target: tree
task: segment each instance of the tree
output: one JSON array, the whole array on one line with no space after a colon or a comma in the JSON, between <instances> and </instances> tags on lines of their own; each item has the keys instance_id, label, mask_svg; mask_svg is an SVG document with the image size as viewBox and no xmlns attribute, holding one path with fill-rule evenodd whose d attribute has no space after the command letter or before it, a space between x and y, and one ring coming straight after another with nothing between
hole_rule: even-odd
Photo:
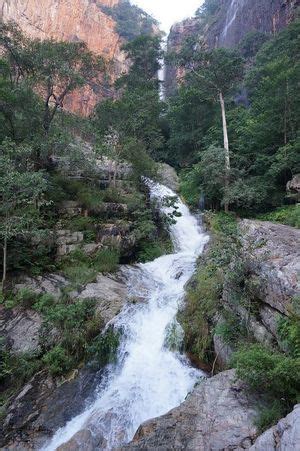
<instances>
[{"instance_id":1,"label":"tree","mask_svg":"<svg viewBox=\"0 0 300 451\"><path fill-rule=\"evenodd\" d=\"M230 94L236 86L238 81L242 78L243 70L243 60L239 54L235 51L222 48L207 50L203 44L197 45L189 43L189 48L184 48L181 53L179 60L179 64L184 67L187 73L186 77L187 83L196 83L207 96L219 103L221 111L223 134L223 139L225 154L225 194L229 188L230 162L229 141L227 124L225 100L226 96ZM225 201L225 211L228 211L229 206L227 201Z\"/></svg>"},{"instance_id":2,"label":"tree","mask_svg":"<svg viewBox=\"0 0 300 451\"><path fill-rule=\"evenodd\" d=\"M42 97L44 105L43 122L43 128L48 135L51 123L58 109L63 108L63 104L66 96L73 91L95 80L100 71L104 71L104 63L102 59L96 56L88 50L86 44L82 42L58 42L51 40L40 41L36 39L30 43L27 51L28 59L32 65L30 73L30 79L33 85Z\"/></svg>"},{"instance_id":3,"label":"tree","mask_svg":"<svg viewBox=\"0 0 300 451\"><path fill-rule=\"evenodd\" d=\"M97 105L95 113L95 124L97 128L100 141L104 140L113 132L114 136L118 136L118 154L128 141L139 143L147 152L151 157L156 157L159 150L163 145L163 137L160 122L160 117L163 110L163 106L159 98L159 83L157 77L157 72L160 67L159 57L161 57L160 38L151 36L142 36L127 44L123 49L127 54L127 58L130 59L131 65L128 73L122 76L117 80L116 85L119 90L119 95L117 99L109 99ZM127 158L122 149L123 158Z\"/></svg>"},{"instance_id":4,"label":"tree","mask_svg":"<svg viewBox=\"0 0 300 451\"><path fill-rule=\"evenodd\" d=\"M0 211L0 237L2 241L3 257L3 267L1 289L3 291L6 279L7 269L7 257L9 240L20 236L27 237L31 236L37 230L39 223L39 209L42 200L42 196L46 189L46 182L41 171L35 173L32 162L30 157L32 152L31 148L27 146L17 146L11 142L7 141L0 146L0 198L1 202Z\"/></svg>"},{"instance_id":5,"label":"tree","mask_svg":"<svg viewBox=\"0 0 300 451\"><path fill-rule=\"evenodd\" d=\"M105 67L103 59L90 52L84 42L60 42L52 40L30 40L25 36L17 25L12 23L6 24L0 22L0 47L9 64L12 87L25 82L42 98L43 107L42 114L42 125L44 132L48 134L56 112L63 107L65 97L73 91L96 80Z\"/></svg>"}]
</instances>

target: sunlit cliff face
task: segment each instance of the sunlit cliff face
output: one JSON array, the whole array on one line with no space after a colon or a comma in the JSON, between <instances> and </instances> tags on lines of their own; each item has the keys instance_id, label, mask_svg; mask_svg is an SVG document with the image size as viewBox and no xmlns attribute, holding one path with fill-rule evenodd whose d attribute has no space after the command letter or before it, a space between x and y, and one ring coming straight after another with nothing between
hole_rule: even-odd
<instances>
[{"instance_id":1,"label":"sunlit cliff face","mask_svg":"<svg viewBox=\"0 0 300 451\"><path fill-rule=\"evenodd\" d=\"M114 7L120 0L71 0L29 0L25 2L21 0L4 0L0 13L4 21L12 20L18 23L24 32L30 37L43 39L48 38L69 41L84 41L90 50L113 62L110 69L113 80L123 71L127 69L124 55L120 49L122 41L115 30L115 21L100 9L99 5ZM66 99L64 106L66 110L78 113L85 116L90 113L97 102L106 92L97 86L98 82L92 87L86 87L75 92Z\"/></svg>"}]
</instances>

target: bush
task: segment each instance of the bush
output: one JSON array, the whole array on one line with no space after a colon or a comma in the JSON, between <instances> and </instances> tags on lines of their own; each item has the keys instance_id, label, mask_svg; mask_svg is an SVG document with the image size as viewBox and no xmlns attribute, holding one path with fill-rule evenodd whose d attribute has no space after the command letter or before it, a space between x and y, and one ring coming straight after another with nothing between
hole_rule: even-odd
<instances>
[{"instance_id":1,"label":"bush","mask_svg":"<svg viewBox=\"0 0 300 451\"><path fill-rule=\"evenodd\" d=\"M120 257L119 252L117 249L109 248L99 249L93 259L92 266L99 272L115 272L118 266Z\"/></svg>"},{"instance_id":2,"label":"bush","mask_svg":"<svg viewBox=\"0 0 300 451\"><path fill-rule=\"evenodd\" d=\"M255 424L257 427L260 433L262 433L277 423L285 414L285 412L282 405L280 401L276 400L275 401L271 403L268 407L262 407L256 420L255 419Z\"/></svg>"},{"instance_id":3,"label":"bush","mask_svg":"<svg viewBox=\"0 0 300 451\"><path fill-rule=\"evenodd\" d=\"M62 375L68 371L72 368L73 362L71 358L67 353L65 349L59 345L56 346L50 351L43 356L42 361L47 367L50 373L54 376L58 376Z\"/></svg>"},{"instance_id":4,"label":"bush","mask_svg":"<svg viewBox=\"0 0 300 451\"><path fill-rule=\"evenodd\" d=\"M99 368L108 364L116 362L117 355L117 351L120 343L120 332L115 330L110 327L104 335L99 335L91 344L88 349L88 354L91 360L91 366Z\"/></svg>"},{"instance_id":5,"label":"bush","mask_svg":"<svg viewBox=\"0 0 300 451\"><path fill-rule=\"evenodd\" d=\"M287 318L280 318L278 322L278 332L281 339L289 353L292 357L300 359L300 305L300 299L296 297L293 301L294 309L290 312L290 316Z\"/></svg>"},{"instance_id":6,"label":"bush","mask_svg":"<svg viewBox=\"0 0 300 451\"><path fill-rule=\"evenodd\" d=\"M152 261L160 257L166 253L167 252L165 247L164 247L162 243L156 242L145 242L142 248L137 254L137 258L138 262L144 263Z\"/></svg>"},{"instance_id":7,"label":"bush","mask_svg":"<svg viewBox=\"0 0 300 451\"><path fill-rule=\"evenodd\" d=\"M258 216L258 219L265 221L278 222L287 225L295 227L300 228L300 205L295 205L279 208L274 211Z\"/></svg>"},{"instance_id":8,"label":"bush","mask_svg":"<svg viewBox=\"0 0 300 451\"><path fill-rule=\"evenodd\" d=\"M85 262L79 263L72 265L63 265L62 269L66 277L73 283L75 287L79 287L79 286L94 282L96 278L98 271L92 268Z\"/></svg>"},{"instance_id":9,"label":"bush","mask_svg":"<svg viewBox=\"0 0 300 451\"><path fill-rule=\"evenodd\" d=\"M261 345L255 344L241 349L235 353L232 362L237 372L237 376L246 382L251 390L264 394L268 399L272 400L276 399L281 400L286 409L290 408L299 401L300 385L300 359L294 359L283 354L264 347Z\"/></svg>"}]
</instances>

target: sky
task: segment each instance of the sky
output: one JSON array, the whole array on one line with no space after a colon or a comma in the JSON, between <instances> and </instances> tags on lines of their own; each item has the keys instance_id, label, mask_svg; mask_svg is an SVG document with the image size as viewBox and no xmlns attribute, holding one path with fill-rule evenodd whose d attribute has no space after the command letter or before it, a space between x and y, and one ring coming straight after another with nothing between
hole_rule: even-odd
<instances>
[{"instance_id":1,"label":"sky","mask_svg":"<svg viewBox=\"0 0 300 451\"><path fill-rule=\"evenodd\" d=\"M198 7L203 3L203 0L132 0L132 2L140 7L150 14L161 23L161 29L168 33L170 28L174 23L182 20L188 17L193 16Z\"/></svg>"}]
</instances>

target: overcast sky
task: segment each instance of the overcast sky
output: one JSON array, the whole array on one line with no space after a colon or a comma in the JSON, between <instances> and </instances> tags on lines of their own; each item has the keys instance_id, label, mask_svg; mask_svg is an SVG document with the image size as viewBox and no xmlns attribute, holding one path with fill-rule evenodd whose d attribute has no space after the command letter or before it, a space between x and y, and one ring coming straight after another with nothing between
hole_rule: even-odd
<instances>
[{"instance_id":1,"label":"overcast sky","mask_svg":"<svg viewBox=\"0 0 300 451\"><path fill-rule=\"evenodd\" d=\"M136 4L150 14L161 23L161 28L167 33L173 23L183 20L185 18L193 16L196 10L203 2L203 0L132 0L132 3Z\"/></svg>"}]
</instances>

